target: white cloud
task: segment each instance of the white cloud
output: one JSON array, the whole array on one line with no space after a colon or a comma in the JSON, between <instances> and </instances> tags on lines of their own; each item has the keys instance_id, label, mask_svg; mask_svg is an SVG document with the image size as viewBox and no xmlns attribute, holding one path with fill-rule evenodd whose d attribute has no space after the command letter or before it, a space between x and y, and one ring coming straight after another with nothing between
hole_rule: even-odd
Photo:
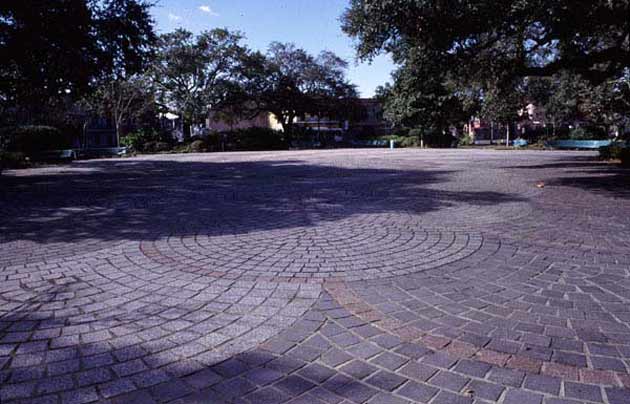
<instances>
[{"instance_id":1,"label":"white cloud","mask_svg":"<svg viewBox=\"0 0 630 404\"><path fill-rule=\"evenodd\" d=\"M176 15L172 13L169 13L168 16L169 20L175 22L176 22L181 20L181 16Z\"/></svg>"},{"instance_id":2,"label":"white cloud","mask_svg":"<svg viewBox=\"0 0 630 404\"><path fill-rule=\"evenodd\" d=\"M211 15L212 16L219 16L219 14L214 11L210 6L206 5L203 5L199 7L199 10L205 13L207 13Z\"/></svg>"}]
</instances>

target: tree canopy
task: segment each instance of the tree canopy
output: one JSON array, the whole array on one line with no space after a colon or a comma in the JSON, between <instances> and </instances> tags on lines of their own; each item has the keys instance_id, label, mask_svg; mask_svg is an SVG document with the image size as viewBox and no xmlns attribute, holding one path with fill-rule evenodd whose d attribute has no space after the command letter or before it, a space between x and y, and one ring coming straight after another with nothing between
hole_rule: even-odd
<instances>
[{"instance_id":1,"label":"tree canopy","mask_svg":"<svg viewBox=\"0 0 630 404\"><path fill-rule=\"evenodd\" d=\"M197 36L186 30L181 29L160 36L150 72L156 87L158 101L168 110L181 114L185 124L185 136L190 135L190 125L200 119L205 119L209 108L220 109L230 93L230 89L238 73L241 61L247 53L247 49L241 44L243 37L239 32L231 32L226 29L217 29L203 32Z\"/></svg>"},{"instance_id":2,"label":"tree canopy","mask_svg":"<svg viewBox=\"0 0 630 404\"><path fill-rule=\"evenodd\" d=\"M590 103L591 116L602 104L604 97L597 98L597 94L615 94L615 109L625 105L624 79L630 65L630 6L629 0L509 0L499 3L489 0L352 0L342 19L343 30L357 41L358 59L368 60L381 53L389 53L400 67L393 76L393 85L381 90L381 95L386 101L386 113L396 124L442 127L459 123L466 114L476 113L507 124L515 119L515 113L532 99L548 106L556 121L578 114L578 103L585 108Z\"/></svg>"},{"instance_id":3,"label":"tree canopy","mask_svg":"<svg viewBox=\"0 0 630 404\"><path fill-rule=\"evenodd\" d=\"M471 78L543 76L550 76L563 70L571 70L597 82L620 75L630 60L630 2L625 0L505 0L499 4L493 0L351 0L351 4L342 18L344 31L358 40L358 54L361 59L370 58L383 51L390 52L398 63L408 60L414 54Z\"/></svg>"},{"instance_id":4,"label":"tree canopy","mask_svg":"<svg viewBox=\"0 0 630 404\"><path fill-rule=\"evenodd\" d=\"M149 13L150 3L140 0L65 0L25 1L9 0L0 3L0 101L32 110L36 110L69 95L76 99L92 90L100 81L125 74L132 75L144 69L155 37L153 23Z\"/></svg>"}]
</instances>

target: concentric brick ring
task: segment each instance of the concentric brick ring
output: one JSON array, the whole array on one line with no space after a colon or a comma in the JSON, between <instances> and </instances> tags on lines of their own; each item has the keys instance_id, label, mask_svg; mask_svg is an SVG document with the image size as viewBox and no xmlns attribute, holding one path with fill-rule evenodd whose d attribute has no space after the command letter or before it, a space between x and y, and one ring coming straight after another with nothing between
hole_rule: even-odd
<instances>
[{"instance_id":1,"label":"concentric brick ring","mask_svg":"<svg viewBox=\"0 0 630 404\"><path fill-rule=\"evenodd\" d=\"M181 374L209 367L251 349L290 326L306 313L320 295L320 286L282 283L234 281L204 277L193 277L174 270L157 276L133 263L128 256L121 254L127 249L138 251L127 245L52 264L40 263L27 268L4 270L4 274L15 280L4 281L0 289L0 350L4 365L9 357L12 367L0 374L0 382L21 383L47 374L58 385L46 387L47 379L35 390L28 393L32 397L44 396L52 391L74 389L78 392L83 385L99 386L105 396L112 393L122 380L128 380L127 392L177 379ZM19 398L21 393L3 391L3 399ZM66 374L79 370L74 381Z\"/></svg>"},{"instance_id":2,"label":"concentric brick ring","mask_svg":"<svg viewBox=\"0 0 630 404\"><path fill-rule=\"evenodd\" d=\"M480 233L421 228L397 215L363 215L331 223L327 222L314 226L303 226L286 229L250 232L243 234L227 231L221 236L216 228L213 234L199 234L192 236L173 236L166 239L140 243L142 252L155 263L166 264L186 263L179 270L199 275L210 274L222 274L237 279L241 276L257 278L274 278L278 280L302 280L320 281L325 279L344 280L374 279L413 273L448 264L474 255L483 246L483 237Z\"/></svg>"}]
</instances>

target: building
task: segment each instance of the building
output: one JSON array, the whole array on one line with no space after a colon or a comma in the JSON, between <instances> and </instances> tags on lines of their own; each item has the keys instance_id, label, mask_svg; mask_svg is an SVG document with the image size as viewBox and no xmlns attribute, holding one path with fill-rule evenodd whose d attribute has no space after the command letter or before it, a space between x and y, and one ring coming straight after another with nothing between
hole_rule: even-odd
<instances>
[{"instance_id":1,"label":"building","mask_svg":"<svg viewBox=\"0 0 630 404\"><path fill-rule=\"evenodd\" d=\"M357 108L344 119L334 118L309 114L299 118L294 121L296 127L309 130L316 133L318 137L327 137L332 137L336 139L340 137L352 137L364 135L378 136L391 134L392 125L383 118L383 106L378 100L370 98L362 98L357 101ZM206 128L211 131L223 132L254 127L265 128L276 130L283 130L282 126L274 114L267 112L261 113L251 118L231 118L225 114L220 114L210 111L206 120Z\"/></svg>"},{"instance_id":2,"label":"building","mask_svg":"<svg viewBox=\"0 0 630 404\"><path fill-rule=\"evenodd\" d=\"M206 128L211 131L221 132L234 131L232 130L255 128L266 128L274 130L282 130L282 126L274 114L267 112L262 112L251 118L237 118L231 119L223 115L219 115L213 111L210 111L206 120Z\"/></svg>"},{"instance_id":3,"label":"building","mask_svg":"<svg viewBox=\"0 0 630 404\"><path fill-rule=\"evenodd\" d=\"M360 110L358 116L351 120L348 129L350 133L356 136L384 136L392 134L393 125L384 118L384 111L382 103L378 100L373 98L361 98L359 101L359 106Z\"/></svg>"}]
</instances>

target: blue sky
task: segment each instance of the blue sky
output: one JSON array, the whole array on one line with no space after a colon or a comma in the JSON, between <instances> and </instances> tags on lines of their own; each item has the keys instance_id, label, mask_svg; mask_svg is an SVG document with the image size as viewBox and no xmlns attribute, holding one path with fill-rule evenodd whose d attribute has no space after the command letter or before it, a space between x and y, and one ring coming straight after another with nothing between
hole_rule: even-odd
<instances>
[{"instance_id":1,"label":"blue sky","mask_svg":"<svg viewBox=\"0 0 630 404\"><path fill-rule=\"evenodd\" d=\"M369 97L374 95L374 89L388 81L394 66L388 56L380 56L371 63L356 64L352 40L341 32L339 18L348 4L347 0L160 0L153 12L159 32L166 32L182 27L194 32L220 27L243 31L247 38L246 43L252 48L264 51L271 41L292 42L314 54L318 53L322 50L331 50L350 62L349 77L352 82L357 84L362 96Z\"/></svg>"}]
</instances>

